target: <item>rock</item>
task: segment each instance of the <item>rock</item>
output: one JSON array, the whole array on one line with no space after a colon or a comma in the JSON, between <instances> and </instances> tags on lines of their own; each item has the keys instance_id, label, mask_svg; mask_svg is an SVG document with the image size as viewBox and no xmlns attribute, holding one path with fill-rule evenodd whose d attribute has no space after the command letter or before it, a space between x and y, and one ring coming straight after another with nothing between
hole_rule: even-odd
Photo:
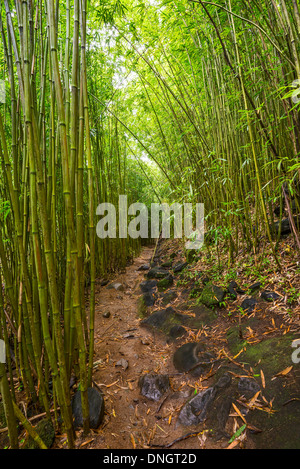
<instances>
[{"instance_id":1,"label":"rock","mask_svg":"<svg viewBox=\"0 0 300 469\"><path fill-rule=\"evenodd\" d=\"M189 264L193 263L196 259L197 255L197 250L189 249L191 250L187 250L186 253L185 258L186 256L186 262Z\"/></svg>"},{"instance_id":2,"label":"rock","mask_svg":"<svg viewBox=\"0 0 300 469\"><path fill-rule=\"evenodd\" d=\"M173 285L174 280L171 274L169 274L169 275L162 279L158 281L157 286L157 287L159 291L164 290L168 288Z\"/></svg>"},{"instance_id":3,"label":"rock","mask_svg":"<svg viewBox=\"0 0 300 469\"><path fill-rule=\"evenodd\" d=\"M224 299L225 295L225 291L220 288L212 283L208 283L204 288L200 297L200 302L208 307L211 307L219 305Z\"/></svg>"},{"instance_id":4,"label":"rock","mask_svg":"<svg viewBox=\"0 0 300 469\"><path fill-rule=\"evenodd\" d=\"M216 392L213 387L212 387L200 392L184 405L179 414L178 419L178 423L184 426L188 426L197 425L205 420L208 408L215 398Z\"/></svg>"},{"instance_id":5,"label":"rock","mask_svg":"<svg viewBox=\"0 0 300 469\"><path fill-rule=\"evenodd\" d=\"M289 234L293 231L292 230L289 219L287 218L280 221L276 222L270 227L276 237L277 236L279 235L279 232L281 232L281 236L284 236ZM295 219L298 217L294 217Z\"/></svg>"},{"instance_id":6,"label":"rock","mask_svg":"<svg viewBox=\"0 0 300 469\"><path fill-rule=\"evenodd\" d=\"M141 325L149 326L155 328L162 328L170 326L171 328L175 324L182 324L186 320L186 316L180 314L175 311L172 307L168 307L167 309L156 311L146 319L142 321Z\"/></svg>"},{"instance_id":7,"label":"rock","mask_svg":"<svg viewBox=\"0 0 300 469\"><path fill-rule=\"evenodd\" d=\"M214 357L209 353L205 352L205 349L203 345L199 343L187 343L177 349L173 356L173 364L177 371L182 372L191 372L192 376L200 376L205 372L207 368L211 363ZM203 362L207 362L207 365L203 365ZM197 366L200 361L201 365Z\"/></svg>"},{"instance_id":8,"label":"rock","mask_svg":"<svg viewBox=\"0 0 300 469\"><path fill-rule=\"evenodd\" d=\"M143 300L146 307L152 307L154 304L156 299L155 295L151 292L148 292L143 294Z\"/></svg>"},{"instance_id":9,"label":"rock","mask_svg":"<svg viewBox=\"0 0 300 469\"><path fill-rule=\"evenodd\" d=\"M182 272L182 270L186 268L188 265L188 263L186 262L182 262L184 263L180 263L176 264L174 268L173 267L173 272L176 273Z\"/></svg>"},{"instance_id":10,"label":"rock","mask_svg":"<svg viewBox=\"0 0 300 469\"><path fill-rule=\"evenodd\" d=\"M90 428L95 429L99 428L104 416L104 407L105 409L104 400L102 395L96 388L89 387L88 390L89 412L90 414ZM82 391L78 390L73 397L72 402L72 411L74 418L74 422L75 428L82 427L83 425L82 409L81 402L81 392Z\"/></svg>"},{"instance_id":11,"label":"rock","mask_svg":"<svg viewBox=\"0 0 300 469\"><path fill-rule=\"evenodd\" d=\"M182 346L176 350L173 356L173 364L177 371L182 372L188 372L194 366L199 362L198 352L204 351L204 347L198 343L187 343Z\"/></svg>"},{"instance_id":12,"label":"rock","mask_svg":"<svg viewBox=\"0 0 300 469\"><path fill-rule=\"evenodd\" d=\"M170 259L169 261L163 262L161 265L162 268L166 268L167 269L172 267L172 262Z\"/></svg>"},{"instance_id":13,"label":"rock","mask_svg":"<svg viewBox=\"0 0 300 469\"><path fill-rule=\"evenodd\" d=\"M139 380L139 385L141 394L145 397L151 400L155 401L159 401L161 398L170 387L169 377L166 375L150 374L146 374L141 376Z\"/></svg>"},{"instance_id":14,"label":"rock","mask_svg":"<svg viewBox=\"0 0 300 469\"><path fill-rule=\"evenodd\" d=\"M179 414L178 423L184 426L198 425L206 419L211 406L216 398L219 392L226 388L230 386L231 382L231 377L228 375L224 375L216 384L216 385L198 393L197 395L193 397L184 405Z\"/></svg>"},{"instance_id":15,"label":"rock","mask_svg":"<svg viewBox=\"0 0 300 469\"><path fill-rule=\"evenodd\" d=\"M277 293L270 291L265 291L261 293L261 298L266 301L268 302L272 302L277 300L281 298L280 297Z\"/></svg>"},{"instance_id":16,"label":"rock","mask_svg":"<svg viewBox=\"0 0 300 469\"><path fill-rule=\"evenodd\" d=\"M138 316L142 318L146 316L148 311L148 308L154 306L157 297L155 293L149 288L148 292L146 287L142 290L146 290L140 298L139 297L138 304Z\"/></svg>"},{"instance_id":17,"label":"rock","mask_svg":"<svg viewBox=\"0 0 300 469\"><path fill-rule=\"evenodd\" d=\"M216 432L215 436L217 441L223 438L229 439L230 436L225 431L225 429L230 413L232 407L233 399L231 395L217 397L214 403L215 409L215 416L211 410L211 419L215 421L209 426L214 427Z\"/></svg>"},{"instance_id":18,"label":"rock","mask_svg":"<svg viewBox=\"0 0 300 469\"><path fill-rule=\"evenodd\" d=\"M115 366L121 366L125 372L129 366L129 365L128 361L122 358L122 359L117 362Z\"/></svg>"},{"instance_id":19,"label":"rock","mask_svg":"<svg viewBox=\"0 0 300 469\"><path fill-rule=\"evenodd\" d=\"M55 438L55 432L54 427L51 421L47 419L43 419L35 426L35 430L38 434L48 449L50 449L52 446L54 442ZM37 443L29 436L28 436L22 448L23 449L40 449Z\"/></svg>"},{"instance_id":20,"label":"rock","mask_svg":"<svg viewBox=\"0 0 300 469\"><path fill-rule=\"evenodd\" d=\"M136 270L141 271L146 271L150 270L150 264L143 264L145 265L142 265Z\"/></svg>"},{"instance_id":21,"label":"rock","mask_svg":"<svg viewBox=\"0 0 300 469\"><path fill-rule=\"evenodd\" d=\"M115 289L117 291L123 291L125 290L123 284L119 283L113 283L109 285L108 285L107 289Z\"/></svg>"},{"instance_id":22,"label":"rock","mask_svg":"<svg viewBox=\"0 0 300 469\"><path fill-rule=\"evenodd\" d=\"M244 312L248 314L253 312L254 311L256 306L257 306L258 302L255 298L247 298L242 302L241 307Z\"/></svg>"},{"instance_id":23,"label":"rock","mask_svg":"<svg viewBox=\"0 0 300 469\"><path fill-rule=\"evenodd\" d=\"M170 290L170 291L164 294L162 298L162 305L166 306L168 304L173 301L177 298L177 294L175 290Z\"/></svg>"},{"instance_id":24,"label":"rock","mask_svg":"<svg viewBox=\"0 0 300 469\"><path fill-rule=\"evenodd\" d=\"M149 292L155 289L157 285L157 280L149 280L142 282L140 285L140 287L143 293Z\"/></svg>"},{"instance_id":25,"label":"rock","mask_svg":"<svg viewBox=\"0 0 300 469\"><path fill-rule=\"evenodd\" d=\"M147 274L147 278L150 279L164 279L165 277L169 276L169 271L161 268L162 267L153 267Z\"/></svg>"},{"instance_id":26,"label":"rock","mask_svg":"<svg viewBox=\"0 0 300 469\"><path fill-rule=\"evenodd\" d=\"M102 316L105 318L109 318L111 315L112 314L108 311L104 312Z\"/></svg>"},{"instance_id":27,"label":"rock","mask_svg":"<svg viewBox=\"0 0 300 469\"><path fill-rule=\"evenodd\" d=\"M236 289L238 286L236 282L234 281L233 281L229 284L228 289L228 293L230 294L231 298L235 300L236 298L237 300L237 293Z\"/></svg>"},{"instance_id":28,"label":"rock","mask_svg":"<svg viewBox=\"0 0 300 469\"><path fill-rule=\"evenodd\" d=\"M138 316L139 318L143 318L147 316L148 308L145 303L144 296L143 294L138 300L138 304L137 308Z\"/></svg>"},{"instance_id":29,"label":"rock","mask_svg":"<svg viewBox=\"0 0 300 469\"><path fill-rule=\"evenodd\" d=\"M110 280L104 280L100 283L100 287L101 285L102 287L108 285L109 281Z\"/></svg>"},{"instance_id":30,"label":"rock","mask_svg":"<svg viewBox=\"0 0 300 469\"><path fill-rule=\"evenodd\" d=\"M141 322L141 326L148 327L152 329L157 329L164 334L170 337L170 332L173 326L185 326L192 329L199 329L204 325L209 324L216 319L217 315L214 311L201 304L194 306L190 304L184 304L181 308L178 306L178 310L183 311L187 311L194 314L187 315L179 313L170 306L167 308L153 312L150 316Z\"/></svg>"},{"instance_id":31,"label":"rock","mask_svg":"<svg viewBox=\"0 0 300 469\"><path fill-rule=\"evenodd\" d=\"M199 328L203 325L208 325L218 317L216 313L211 309L200 303L195 304L197 305L190 305L189 308L189 312L191 312L194 316L194 318L191 318L189 323L191 328Z\"/></svg>"},{"instance_id":32,"label":"rock","mask_svg":"<svg viewBox=\"0 0 300 469\"><path fill-rule=\"evenodd\" d=\"M257 290L259 290L262 286L263 285L259 282L257 282L250 286L248 290L252 293L253 293Z\"/></svg>"},{"instance_id":33,"label":"rock","mask_svg":"<svg viewBox=\"0 0 300 469\"><path fill-rule=\"evenodd\" d=\"M239 392L243 394L246 398L246 399L250 399L261 389L260 386L254 379L242 377L239 381L238 384L238 388Z\"/></svg>"},{"instance_id":34,"label":"rock","mask_svg":"<svg viewBox=\"0 0 300 469\"><path fill-rule=\"evenodd\" d=\"M183 326L179 325L172 326L169 332L169 335L171 339L176 339L182 337L187 334L187 332L185 328Z\"/></svg>"},{"instance_id":35,"label":"rock","mask_svg":"<svg viewBox=\"0 0 300 469\"><path fill-rule=\"evenodd\" d=\"M258 409L254 409L247 416L247 423L248 423L263 431L251 435L251 439L255 445L255 449L300 449L300 443L299 439L300 429L300 409L299 402L292 399L300 395L299 369L296 364L287 376L274 377L279 373L293 365L292 357L293 349L292 347L293 341L299 339L299 333L294 334L288 333L284 335L282 334L271 338L267 336L261 342L246 346L237 360L241 363L247 363L247 368L251 366L254 374L260 375L260 371L263 370L265 381L265 387L261 390L263 395L269 403L272 399L272 406L273 414L270 416ZM233 356L241 350L241 343L232 343L229 349Z\"/></svg>"}]
</instances>

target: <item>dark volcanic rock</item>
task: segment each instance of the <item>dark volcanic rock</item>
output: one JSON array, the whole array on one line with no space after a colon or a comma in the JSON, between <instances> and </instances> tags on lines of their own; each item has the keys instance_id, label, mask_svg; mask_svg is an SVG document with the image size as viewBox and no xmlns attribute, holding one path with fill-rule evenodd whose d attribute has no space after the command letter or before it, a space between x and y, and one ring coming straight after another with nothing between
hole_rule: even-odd
<instances>
[{"instance_id":1,"label":"dark volcanic rock","mask_svg":"<svg viewBox=\"0 0 300 469\"><path fill-rule=\"evenodd\" d=\"M258 282L254 283L254 284L250 286L248 290L252 293L253 293L258 290L262 287L262 284L259 282Z\"/></svg>"},{"instance_id":2,"label":"dark volcanic rock","mask_svg":"<svg viewBox=\"0 0 300 469\"><path fill-rule=\"evenodd\" d=\"M173 268L173 272L175 273L178 273L182 271L183 269L187 267L188 263L186 262L182 263L181 263L175 264L177 265Z\"/></svg>"},{"instance_id":3,"label":"dark volcanic rock","mask_svg":"<svg viewBox=\"0 0 300 469\"><path fill-rule=\"evenodd\" d=\"M176 312L172 307L168 307L167 309L156 311L147 318L141 322L141 325L161 329L167 331L174 325L177 324L181 325L185 323L187 319L187 317L183 315Z\"/></svg>"},{"instance_id":4,"label":"dark volcanic rock","mask_svg":"<svg viewBox=\"0 0 300 469\"><path fill-rule=\"evenodd\" d=\"M166 375L148 374L144 374L146 375L141 376L139 380L139 385L141 394L151 400L157 401L160 400L163 395L168 390L170 386L169 377Z\"/></svg>"},{"instance_id":5,"label":"dark volcanic rock","mask_svg":"<svg viewBox=\"0 0 300 469\"><path fill-rule=\"evenodd\" d=\"M155 289L157 285L157 280L153 279L154 280L149 280L145 281L140 284L140 287L143 293L149 292Z\"/></svg>"},{"instance_id":6,"label":"dark volcanic rock","mask_svg":"<svg viewBox=\"0 0 300 469\"><path fill-rule=\"evenodd\" d=\"M253 312L258 303L258 301L254 298L246 298L243 302L241 306L241 307L245 313L249 313L248 314Z\"/></svg>"},{"instance_id":7,"label":"dark volcanic rock","mask_svg":"<svg viewBox=\"0 0 300 469\"><path fill-rule=\"evenodd\" d=\"M100 425L103 419L104 415L104 400L102 395L97 389L89 387L88 390L88 395L90 418L90 428L97 429ZM83 421L81 401L81 392L79 389L75 394L72 400L72 410L74 418L74 422L75 428L83 426Z\"/></svg>"},{"instance_id":8,"label":"dark volcanic rock","mask_svg":"<svg viewBox=\"0 0 300 469\"><path fill-rule=\"evenodd\" d=\"M171 339L176 339L182 337L187 334L187 332L185 328L183 326L179 325L174 325L176 326L172 326L169 332L169 335Z\"/></svg>"},{"instance_id":9,"label":"dark volcanic rock","mask_svg":"<svg viewBox=\"0 0 300 469\"><path fill-rule=\"evenodd\" d=\"M108 284L107 289L115 289L117 291L124 291L125 289L123 285L124 284L118 283L113 283L109 285Z\"/></svg>"},{"instance_id":10,"label":"dark volcanic rock","mask_svg":"<svg viewBox=\"0 0 300 469\"><path fill-rule=\"evenodd\" d=\"M143 294L143 300L146 307L152 307L154 304L156 299L154 294L151 292L147 292Z\"/></svg>"},{"instance_id":11,"label":"dark volcanic rock","mask_svg":"<svg viewBox=\"0 0 300 469\"><path fill-rule=\"evenodd\" d=\"M55 430L51 420L45 419L43 419L36 425L35 430L49 450L52 446L54 442L55 438ZM40 449L37 443L29 436L26 440L22 449Z\"/></svg>"},{"instance_id":12,"label":"dark volcanic rock","mask_svg":"<svg viewBox=\"0 0 300 469\"><path fill-rule=\"evenodd\" d=\"M176 299L177 298L177 294L175 290L171 290L163 294L162 300L162 304L165 306Z\"/></svg>"},{"instance_id":13,"label":"dark volcanic rock","mask_svg":"<svg viewBox=\"0 0 300 469\"><path fill-rule=\"evenodd\" d=\"M150 279L163 279L168 276L169 276L169 271L164 269L160 267L153 267L147 274L147 278Z\"/></svg>"},{"instance_id":14,"label":"dark volcanic rock","mask_svg":"<svg viewBox=\"0 0 300 469\"><path fill-rule=\"evenodd\" d=\"M174 279L173 281L173 277L170 273L169 275L162 279L158 281L157 286L158 290L164 290L168 288L173 285Z\"/></svg>"},{"instance_id":15,"label":"dark volcanic rock","mask_svg":"<svg viewBox=\"0 0 300 469\"><path fill-rule=\"evenodd\" d=\"M136 270L141 271L146 271L150 270L150 264L143 264L145 265L142 265Z\"/></svg>"},{"instance_id":16,"label":"dark volcanic rock","mask_svg":"<svg viewBox=\"0 0 300 469\"><path fill-rule=\"evenodd\" d=\"M225 291L220 288L212 283L208 283L204 288L200 297L200 302L209 307L216 306L220 304L224 299L225 295Z\"/></svg>"},{"instance_id":17,"label":"dark volcanic rock","mask_svg":"<svg viewBox=\"0 0 300 469\"><path fill-rule=\"evenodd\" d=\"M204 351L204 347L197 343L187 343L182 346L176 350L173 356L173 364L177 371L182 372L187 372L194 366L199 362L198 354L201 350Z\"/></svg>"},{"instance_id":18,"label":"dark volcanic rock","mask_svg":"<svg viewBox=\"0 0 300 469\"><path fill-rule=\"evenodd\" d=\"M191 372L192 375L197 377L204 373L214 358L214 356L206 351L203 345L199 343L187 343L177 349L173 356L173 363L175 368L180 372ZM196 365L199 363L199 366Z\"/></svg>"},{"instance_id":19,"label":"dark volcanic rock","mask_svg":"<svg viewBox=\"0 0 300 469\"><path fill-rule=\"evenodd\" d=\"M260 386L254 379L242 377L239 381L238 385L238 389L240 393L244 395L247 399L251 399L260 389Z\"/></svg>"},{"instance_id":20,"label":"dark volcanic rock","mask_svg":"<svg viewBox=\"0 0 300 469\"><path fill-rule=\"evenodd\" d=\"M183 407L180 412L178 419L178 423L184 426L188 426L197 425L205 420L210 409L219 392L225 389L231 385L231 377L228 375L223 375L220 379L215 386L209 388L199 393L188 401Z\"/></svg>"},{"instance_id":21,"label":"dark volcanic rock","mask_svg":"<svg viewBox=\"0 0 300 469\"><path fill-rule=\"evenodd\" d=\"M237 293L236 289L238 286L236 282L234 281L233 281L229 284L228 288L228 292L230 295L232 299L237 299Z\"/></svg>"},{"instance_id":22,"label":"dark volcanic rock","mask_svg":"<svg viewBox=\"0 0 300 469\"><path fill-rule=\"evenodd\" d=\"M261 298L266 301L271 302L278 300L280 297L277 293L270 291L265 291L261 293Z\"/></svg>"}]
</instances>

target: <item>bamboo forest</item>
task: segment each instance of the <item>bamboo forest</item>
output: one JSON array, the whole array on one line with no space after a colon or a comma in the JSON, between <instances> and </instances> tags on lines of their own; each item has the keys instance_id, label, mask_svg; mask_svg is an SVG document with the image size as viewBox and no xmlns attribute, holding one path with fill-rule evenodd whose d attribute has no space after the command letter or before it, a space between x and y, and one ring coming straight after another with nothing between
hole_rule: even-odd
<instances>
[{"instance_id":1,"label":"bamboo forest","mask_svg":"<svg viewBox=\"0 0 300 469\"><path fill-rule=\"evenodd\" d=\"M196 463L200 449L300 449L300 0L0 0L0 449L102 449L103 463L138 463L142 449L149 462Z\"/></svg>"}]
</instances>

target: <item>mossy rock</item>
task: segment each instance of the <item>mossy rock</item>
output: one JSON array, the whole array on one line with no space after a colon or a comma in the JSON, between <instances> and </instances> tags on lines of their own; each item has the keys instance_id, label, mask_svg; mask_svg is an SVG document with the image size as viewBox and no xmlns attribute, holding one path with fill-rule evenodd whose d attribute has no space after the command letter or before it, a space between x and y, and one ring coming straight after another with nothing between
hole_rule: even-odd
<instances>
[{"instance_id":1,"label":"mossy rock","mask_svg":"<svg viewBox=\"0 0 300 469\"><path fill-rule=\"evenodd\" d=\"M199 304L194 304L189 308L189 312L193 313L195 317L191 317L189 320L189 327L194 328L200 328L205 325L209 325L210 324L217 319L218 316L215 311L207 307L203 304L197 303Z\"/></svg>"},{"instance_id":2,"label":"mossy rock","mask_svg":"<svg viewBox=\"0 0 300 469\"><path fill-rule=\"evenodd\" d=\"M299 335L291 334L265 339L260 343L249 345L238 340L238 328L232 328L227 335L229 348L233 356L245 346L245 350L238 357L239 363L243 363L248 369L253 368L254 377L257 374L257 380L260 381L260 373L263 372L265 379L265 387L261 392L268 402L273 401L272 407L275 413L269 414L260 410L255 410L249 413L247 420L251 424L263 431L262 432L251 436L257 449L300 449L300 406L298 401L292 401L295 397L299 398L300 392L300 365L294 364L292 360L292 354L294 350L292 346L293 341L299 338ZM274 376L291 366L294 368L285 376Z\"/></svg>"},{"instance_id":3,"label":"mossy rock","mask_svg":"<svg viewBox=\"0 0 300 469\"><path fill-rule=\"evenodd\" d=\"M164 294L162 300L162 305L165 306L169 304L169 303L173 301L177 298L177 294L176 291L172 290Z\"/></svg>"},{"instance_id":4,"label":"mossy rock","mask_svg":"<svg viewBox=\"0 0 300 469\"><path fill-rule=\"evenodd\" d=\"M148 308L145 300L144 295L138 299L138 317L142 319L146 317L148 312Z\"/></svg>"},{"instance_id":5,"label":"mossy rock","mask_svg":"<svg viewBox=\"0 0 300 469\"><path fill-rule=\"evenodd\" d=\"M171 307L161 310L156 311L147 318L142 321L141 325L152 329L156 329L168 337L172 337L174 330L174 326L184 326L195 330L200 329L203 325L207 325L217 318L215 312L202 305L197 305L190 309L189 312L193 312L194 316L179 313Z\"/></svg>"},{"instance_id":6,"label":"mossy rock","mask_svg":"<svg viewBox=\"0 0 300 469\"><path fill-rule=\"evenodd\" d=\"M54 427L51 421L47 419L43 419L36 425L35 430L43 441L49 450L51 448L54 442L55 438L55 432ZM39 449L39 447L35 441L29 436L25 442L22 448L23 449Z\"/></svg>"},{"instance_id":7,"label":"mossy rock","mask_svg":"<svg viewBox=\"0 0 300 469\"><path fill-rule=\"evenodd\" d=\"M208 307L212 307L217 306L224 300L225 295L225 291L223 290L219 287L211 283L210 283L206 285L205 286L199 298L200 302Z\"/></svg>"},{"instance_id":8,"label":"mossy rock","mask_svg":"<svg viewBox=\"0 0 300 469\"><path fill-rule=\"evenodd\" d=\"M169 271L162 268L158 266L154 266L147 274L147 278L150 279L163 279L168 276L169 276Z\"/></svg>"},{"instance_id":9,"label":"mossy rock","mask_svg":"<svg viewBox=\"0 0 300 469\"><path fill-rule=\"evenodd\" d=\"M159 291L163 291L172 286L174 281L172 276L170 275L168 275L168 276L162 279L157 283L157 287Z\"/></svg>"},{"instance_id":10,"label":"mossy rock","mask_svg":"<svg viewBox=\"0 0 300 469\"><path fill-rule=\"evenodd\" d=\"M141 325L154 329L157 329L166 334L167 336L171 329L175 325L182 325L186 323L188 317L182 314L176 312L172 307L168 307L167 309L156 311L152 314L146 319L142 321Z\"/></svg>"},{"instance_id":11,"label":"mossy rock","mask_svg":"<svg viewBox=\"0 0 300 469\"><path fill-rule=\"evenodd\" d=\"M192 250L186 250L185 256L186 260L187 263L190 264L194 262L195 262L196 259L198 254L197 250L196 250L190 249Z\"/></svg>"}]
</instances>

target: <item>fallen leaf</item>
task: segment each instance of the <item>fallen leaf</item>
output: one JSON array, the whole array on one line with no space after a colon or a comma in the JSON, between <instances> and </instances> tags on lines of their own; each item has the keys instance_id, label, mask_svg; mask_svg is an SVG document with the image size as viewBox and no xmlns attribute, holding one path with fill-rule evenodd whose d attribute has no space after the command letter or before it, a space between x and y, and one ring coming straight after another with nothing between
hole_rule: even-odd
<instances>
[{"instance_id":1,"label":"fallen leaf","mask_svg":"<svg viewBox=\"0 0 300 469\"><path fill-rule=\"evenodd\" d=\"M247 423L245 418L244 417L241 413L237 406L233 403L232 404L232 405L235 410L240 418L242 419L245 424Z\"/></svg>"},{"instance_id":2,"label":"fallen leaf","mask_svg":"<svg viewBox=\"0 0 300 469\"><path fill-rule=\"evenodd\" d=\"M136 445L135 440L132 434L130 434L131 444L132 442L133 449L136 449Z\"/></svg>"},{"instance_id":3,"label":"fallen leaf","mask_svg":"<svg viewBox=\"0 0 300 469\"><path fill-rule=\"evenodd\" d=\"M91 439L85 442L80 445L81 448L85 446L94 441L94 439L95 438Z\"/></svg>"},{"instance_id":4,"label":"fallen leaf","mask_svg":"<svg viewBox=\"0 0 300 469\"><path fill-rule=\"evenodd\" d=\"M277 377L281 376L285 376L290 373L290 372L293 368L293 366L291 366L287 368L275 375Z\"/></svg>"},{"instance_id":5,"label":"fallen leaf","mask_svg":"<svg viewBox=\"0 0 300 469\"><path fill-rule=\"evenodd\" d=\"M260 372L262 383L263 388L265 388L266 385L265 380L264 374L262 370L260 370Z\"/></svg>"}]
</instances>

